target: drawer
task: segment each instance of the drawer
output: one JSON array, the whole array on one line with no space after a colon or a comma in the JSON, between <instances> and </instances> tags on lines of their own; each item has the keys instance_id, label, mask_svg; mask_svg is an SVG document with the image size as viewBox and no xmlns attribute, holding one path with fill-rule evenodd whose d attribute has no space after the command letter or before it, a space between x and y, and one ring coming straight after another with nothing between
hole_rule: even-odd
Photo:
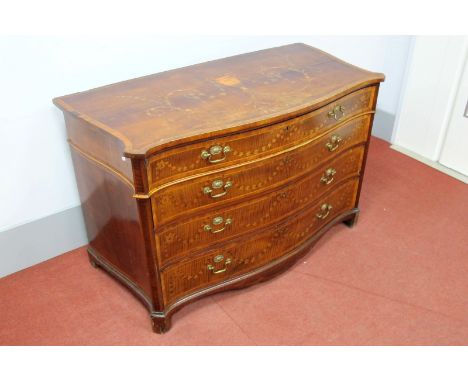
<instances>
[{"instance_id":1,"label":"drawer","mask_svg":"<svg viewBox=\"0 0 468 382\"><path fill-rule=\"evenodd\" d=\"M207 214L190 219L185 222L177 221L162 228L156 235L156 240L161 266L171 260L179 258L187 253L212 245L254 229L272 224L304 208L337 185L349 178L359 176L364 155L365 147L361 145L350 149L322 165L315 171L261 197L234 206L217 209Z\"/></svg>"},{"instance_id":2,"label":"drawer","mask_svg":"<svg viewBox=\"0 0 468 382\"><path fill-rule=\"evenodd\" d=\"M150 157L148 173L150 188L178 179L195 174L209 171L241 162L247 161L283 150L300 142L309 140L322 134L340 122L359 114L372 111L374 96L376 91L376 87L369 87L357 91L321 108L300 117L289 120L285 122L243 133L210 140L170 150Z\"/></svg>"},{"instance_id":3,"label":"drawer","mask_svg":"<svg viewBox=\"0 0 468 382\"><path fill-rule=\"evenodd\" d=\"M162 271L163 294L166 304L171 303L186 295L256 269L284 256L309 238L323 226L341 214L354 208L359 181L357 178L343 184L335 189L309 208L286 221L256 235L252 235L242 241L235 241L210 252L180 262ZM332 208L324 212L324 205Z\"/></svg>"},{"instance_id":4,"label":"drawer","mask_svg":"<svg viewBox=\"0 0 468 382\"><path fill-rule=\"evenodd\" d=\"M355 145L365 142L367 139L370 120L370 115L365 115L354 119L328 132L319 138L309 143L294 147L288 151L273 157L257 161L253 163L222 171L212 174L183 181L160 189L152 196L153 216L157 225L165 223L187 213L199 214L202 209L212 208L218 208L221 204L236 201L243 197L267 193L271 189L311 171L323 162L331 159L336 155Z\"/></svg>"}]
</instances>

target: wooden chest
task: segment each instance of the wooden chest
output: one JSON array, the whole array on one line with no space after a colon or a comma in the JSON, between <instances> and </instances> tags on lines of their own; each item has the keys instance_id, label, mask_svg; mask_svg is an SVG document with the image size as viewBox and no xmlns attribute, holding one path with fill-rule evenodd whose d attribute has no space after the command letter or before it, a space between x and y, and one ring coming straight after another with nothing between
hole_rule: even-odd
<instances>
[{"instance_id":1,"label":"wooden chest","mask_svg":"<svg viewBox=\"0 0 468 382\"><path fill-rule=\"evenodd\" d=\"M160 73L54 99L54 103L63 110L90 243L89 252L91 263L104 269L132 290L148 307L155 332L162 333L170 328L172 314L188 302L212 293L246 286L266 279L285 269L306 253L317 239L333 225L339 222L355 224L358 213L358 202L379 86L385 76L360 69L304 44L293 44Z\"/></svg>"}]
</instances>

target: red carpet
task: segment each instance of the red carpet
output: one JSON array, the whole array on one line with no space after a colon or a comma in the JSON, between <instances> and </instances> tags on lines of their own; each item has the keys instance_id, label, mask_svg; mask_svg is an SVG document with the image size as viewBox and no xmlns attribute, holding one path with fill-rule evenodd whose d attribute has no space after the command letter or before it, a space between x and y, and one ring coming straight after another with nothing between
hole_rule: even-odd
<instances>
[{"instance_id":1,"label":"red carpet","mask_svg":"<svg viewBox=\"0 0 468 382\"><path fill-rule=\"evenodd\" d=\"M90 267L83 247L0 280L0 345L255 345L468 345L468 186L454 179L388 148L387 142L372 139L361 200L361 216L354 230L340 224L327 233L305 258L288 271L277 278L250 288L209 297L186 307L174 315L172 330L163 335L153 334L146 309L127 290L103 272Z\"/></svg>"}]
</instances>

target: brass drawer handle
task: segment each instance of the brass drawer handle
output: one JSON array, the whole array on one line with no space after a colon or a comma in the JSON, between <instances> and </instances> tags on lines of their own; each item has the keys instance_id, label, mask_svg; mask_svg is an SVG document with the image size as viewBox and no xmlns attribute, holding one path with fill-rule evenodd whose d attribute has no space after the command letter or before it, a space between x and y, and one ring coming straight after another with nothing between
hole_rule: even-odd
<instances>
[{"instance_id":1,"label":"brass drawer handle","mask_svg":"<svg viewBox=\"0 0 468 382\"><path fill-rule=\"evenodd\" d=\"M325 184L326 185L327 185L333 182L334 178L335 173L336 175L336 171L335 169L331 167L326 170L320 180L320 182Z\"/></svg>"},{"instance_id":2,"label":"brass drawer handle","mask_svg":"<svg viewBox=\"0 0 468 382\"><path fill-rule=\"evenodd\" d=\"M332 205L325 203L326 204L322 204L321 209L321 213L317 213L316 216L316 217L320 219L324 219L329 215L331 208L332 210Z\"/></svg>"},{"instance_id":3,"label":"brass drawer handle","mask_svg":"<svg viewBox=\"0 0 468 382\"><path fill-rule=\"evenodd\" d=\"M326 146L330 152L332 152L336 150L339 146L340 142L342 141L342 137L341 137L338 135L332 135L329 142L326 143Z\"/></svg>"},{"instance_id":4,"label":"brass drawer handle","mask_svg":"<svg viewBox=\"0 0 468 382\"><path fill-rule=\"evenodd\" d=\"M212 198L218 198L223 196L227 194L228 189L232 186L232 182L230 181L226 181L225 183L221 180L215 180L214 182L213 180L211 187L207 186L203 188L203 194L208 195ZM221 189L222 187L225 191L217 194L213 194L213 191L217 189Z\"/></svg>"},{"instance_id":5,"label":"brass drawer handle","mask_svg":"<svg viewBox=\"0 0 468 382\"><path fill-rule=\"evenodd\" d=\"M328 112L328 117L337 120L341 119L345 114L344 111L344 107L340 105L335 105L332 110Z\"/></svg>"},{"instance_id":6,"label":"brass drawer handle","mask_svg":"<svg viewBox=\"0 0 468 382\"><path fill-rule=\"evenodd\" d=\"M227 268L228 265L231 264L231 259L229 258L227 258L224 264L224 268L217 270L215 270L215 266L214 266L211 264L210 263L207 267L208 270L212 271L213 274L218 274L226 272ZM223 255L218 255L213 259L215 263L218 263L225 259Z\"/></svg>"},{"instance_id":7,"label":"brass drawer handle","mask_svg":"<svg viewBox=\"0 0 468 382\"><path fill-rule=\"evenodd\" d=\"M208 160L209 163L218 163L224 161L226 158L226 154L230 152L231 148L228 146L224 146L224 147L217 145L210 147L210 149L208 150L202 150L201 155L202 159ZM221 158L217 159L212 159L212 157L220 154L222 153L223 155Z\"/></svg>"},{"instance_id":8,"label":"brass drawer handle","mask_svg":"<svg viewBox=\"0 0 468 382\"><path fill-rule=\"evenodd\" d=\"M232 224L232 219L227 217L224 221L224 218L220 216L217 217L215 217L212 221L212 225L208 224L207 223L204 227L204 231L213 233L214 234L219 233L225 230L228 225ZM214 226L217 226L222 224L224 223L223 227L219 229L213 230Z\"/></svg>"}]
</instances>

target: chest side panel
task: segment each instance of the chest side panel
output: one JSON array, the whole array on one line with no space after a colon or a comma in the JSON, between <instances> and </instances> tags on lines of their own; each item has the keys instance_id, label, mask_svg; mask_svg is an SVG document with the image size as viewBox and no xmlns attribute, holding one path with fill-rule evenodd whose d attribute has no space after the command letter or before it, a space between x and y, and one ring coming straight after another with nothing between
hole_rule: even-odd
<instances>
[{"instance_id":1,"label":"chest side panel","mask_svg":"<svg viewBox=\"0 0 468 382\"><path fill-rule=\"evenodd\" d=\"M65 112L64 114L66 125L69 144L77 151L80 151L82 154L91 158L96 162L106 166L118 176L133 184L133 176L131 162L128 158L123 158L124 152L124 145L120 140L95 126L69 113Z\"/></svg>"},{"instance_id":2,"label":"chest side panel","mask_svg":"<svg viewBox=\"0 0 468 382\"><path fill-rule=\"evenodd\" d=\"M72 147L72 157L90 245L96 255L102 257L104 261L108 263L144 292L146 300L151 301L152 292L150 274L148 266L146 251L143 235L144 228L141 224L136 201L133 197L134 191L132 187L106 168L98 164Z\"/></svg>"}]
</instances>

